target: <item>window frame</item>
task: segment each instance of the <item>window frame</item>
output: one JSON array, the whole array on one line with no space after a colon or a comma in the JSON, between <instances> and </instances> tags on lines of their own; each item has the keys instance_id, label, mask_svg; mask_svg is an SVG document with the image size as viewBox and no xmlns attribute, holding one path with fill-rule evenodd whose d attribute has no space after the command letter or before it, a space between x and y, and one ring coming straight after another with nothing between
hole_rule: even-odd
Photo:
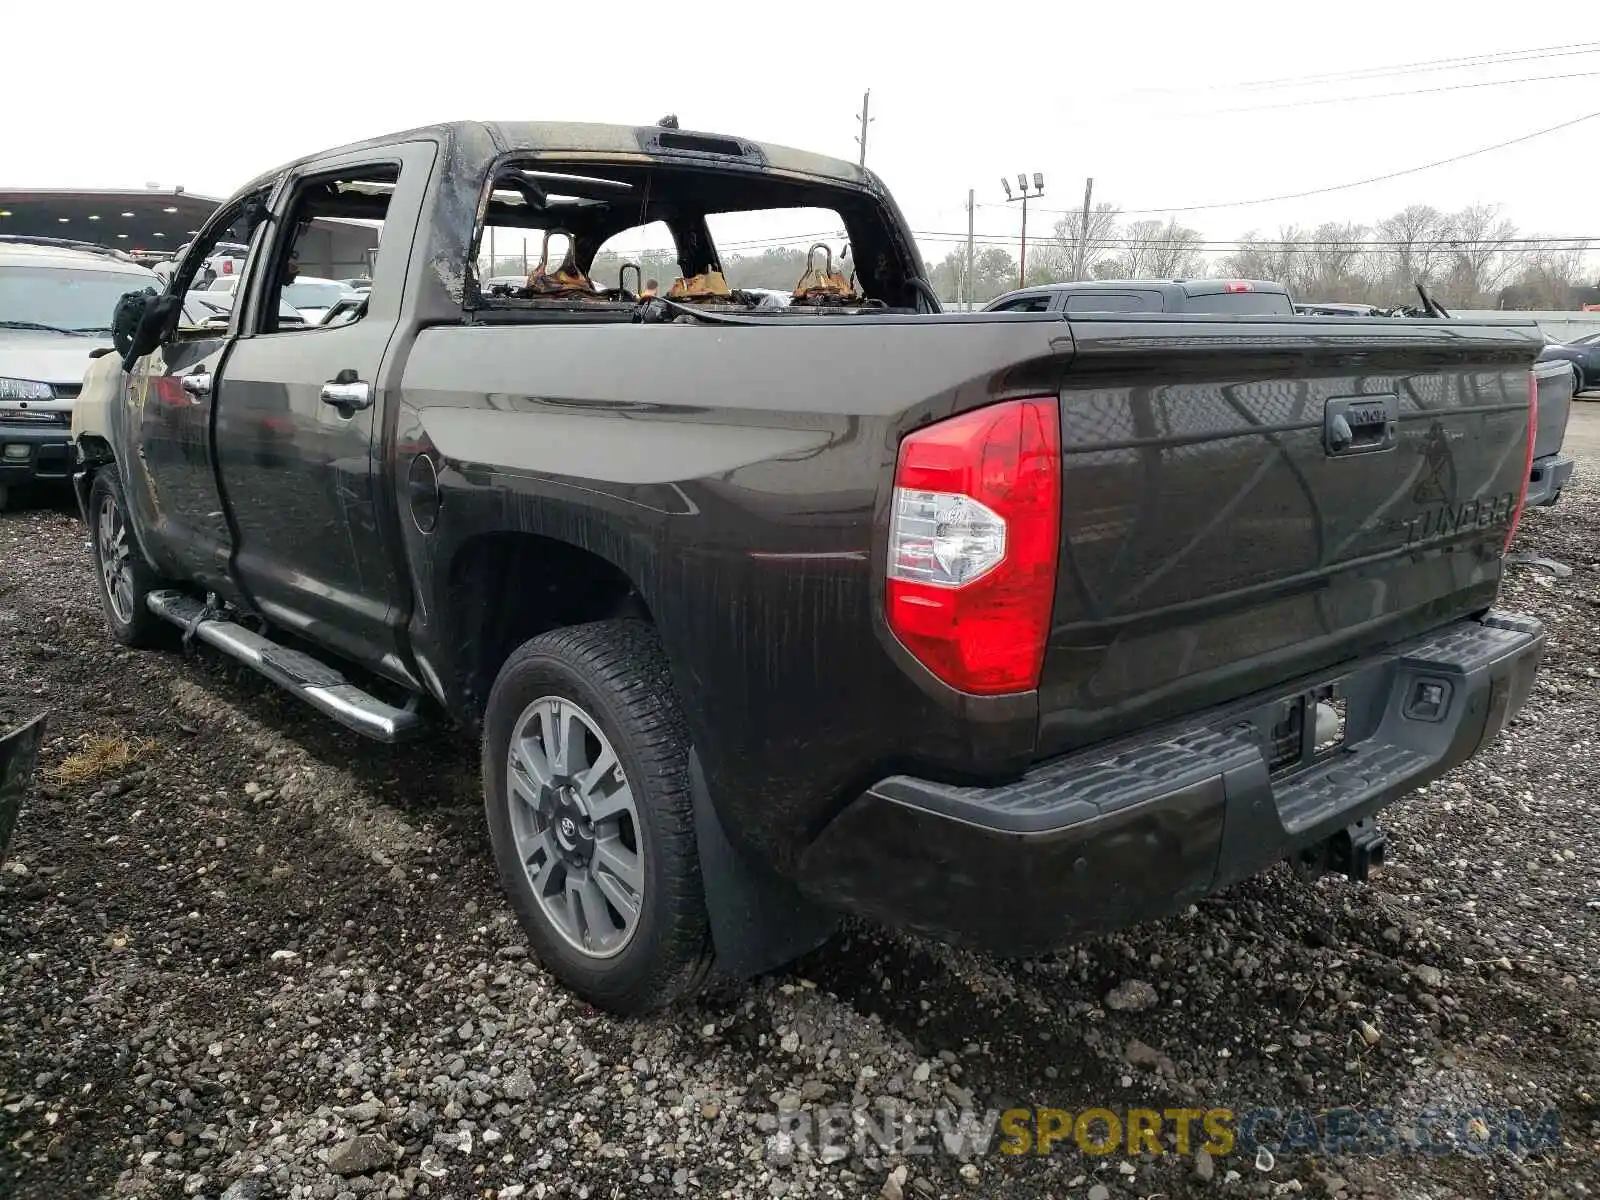
<instances>
[{"instance_id":1,"label":"window frame","mask_svg":"<svg viewBox=\"0 0 1600 1200\"><path fill-rule=\"evenodd\" d=\"M318 183L350 181L369 173L393 171L393 180L374 180L392 184L385 200L384 227L388 223L408 165L390 147L369 157L354 155L304 164L302 169L283 178L275 191L272 206L272 237L265 247L254 247L251 256L256 266L246 263L246 280L235 293L234 312L241 308L237 292L249 289L249 310L238 337L274 337L285 334L304 335L319 331L349 328L367 318L371 311L332 327L321 324L307 324L285 328L277 325L280 293L270 282L277 279L297 241L296 207L305 189ZM382 250L382 236L379 232L379 254ZM263 260L267 266L264 274L260 267Z\"/></svg>"},{"instance_id":2,"label":"window frame","mask_svg":"<svg viewBox=\"0 0 1600 1200\"><path fill-rule=\"evenodd\" d=\"M1057 294L1050 292L1040 292L1017 298L997 308L990 310L996 312L1019 312L1030 313L1049 312L1054 310Z\"/></svg>"},{"instance_id":3,"label":"window frame","mask_svg":"<svg viewBox=\"0 0 1600 1200\"><path fill-rule=\"evenodd\" d=\"M222 329L183 325L186 297L194 281L235 223L246 215L254 204L260 206L263 217L250 232L247 253L239 274L241 280L248 280L249 274L258 260L264 230L273 224L267 217L278 181L271 181L238 195L215 211L188 244L183 256L166 285L166 294L174 296L178 302L161 338L163 344L188 336L217 337ZM240 328L239 293L248 283L240 283L234 293L234 302L228 312L227 336L235 336Z\"/></svg>"},{"instance_id":4,"label":"window frame","mask_svg":"<svg viewBox=\"0 0 1600 1200\"><path fill-rule=\"evenodd\" d=\"M1141 313L1166 311L1159 293L1135 289L1124 291L1067 291L1064 295L1062 309L1066 314L1119 313ZM1097 306L1075 307L1074 300L1101 301L1126 298L1135 303L1136 307L1109 307ZM1148 300L1153 297L1156 301L1155 307L1151 307Z\"/></svg>"}]
</instances>

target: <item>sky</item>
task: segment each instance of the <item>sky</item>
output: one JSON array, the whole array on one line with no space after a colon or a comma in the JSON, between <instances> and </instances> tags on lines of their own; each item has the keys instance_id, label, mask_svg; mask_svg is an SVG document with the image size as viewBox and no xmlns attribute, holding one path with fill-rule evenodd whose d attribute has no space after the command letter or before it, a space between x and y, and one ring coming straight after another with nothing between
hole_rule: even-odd
<instances>
[{"instance_id":1,"label":"sky","mask_svg":"<svg viewBox=\"0 0 1600 1200\"><path fill-rule=\"evenodd\" d=\"M1094 197L1133 211L1227 204L1173 215L1211 240L1336 220L1370 223L1412 202L1448 209L1496 202L1527 236L1600 236L1600 43L1579 40L1595 25L1593 0L1549 0L1530 10L1484 3L1301 3L1033 0L937 6L888 0L798 4L716 2L403 6L346 0L329 6L232 6L176 0L139 10L142 29L130 32L126 5L13 3L6 15L8 115L0 122L0 186L137 188L149 182L222 197L254 175L304 153L440 120L590 120L645 125L672 111L685 129L725 132L855 159L862 92L872 90L866 162L889 186L918 234L965 235L967 189L975 189L978 234L1015 238L1021 217L999 180L1043 173L1045 197L1030 204L1030 236L1082 201L1085 176L1094 178ZM1520 137L1594 113L1594 119L1485 154L1377 184L1241 207L1233 202L1305 192L1386 174ZM924 255L938 259L947 244L923 236Z\"/></svg>"}]
</instances>

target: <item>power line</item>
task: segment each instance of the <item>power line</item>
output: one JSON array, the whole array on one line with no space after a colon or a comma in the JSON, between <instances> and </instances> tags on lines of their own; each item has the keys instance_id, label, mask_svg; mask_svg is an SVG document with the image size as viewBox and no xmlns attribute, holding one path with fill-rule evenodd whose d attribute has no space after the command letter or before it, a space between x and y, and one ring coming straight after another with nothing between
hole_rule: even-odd
<instances>
[{"instance_id":1,"label":"power line","mask_svg":"<svg viewBox=\"0 0 1600 1200\"><path fill-rule=\"evenodd\" d=\"M1251 81L1230 85L1214 85L1198 90L1261 90L1342 82L1453 70L1460 70L1547 58L1589 54L1600 48L1600 42L1571 43L1452 57L1302 76ZM1172 92L1192 91L1197 89L1163 89Z\"/></svg>"},{"instance_id":2,"label":"power line","mask_svg":"<svg viewBox=\"0 0 1600 1200\"><path fill-rule=\"evenodd\" d=\"M1295 257L1328 258L1381 255L1395 255L1401 252L1397 248L1361 246L1310 246L1276 247L1269 245L1246 244L1233 248L1196 246L1171 242L1170 248L1189 250L1200 255L1223 255L1259 249L1267 253L1280 253ZM1535 246L1510 246L1499 249L1497 253L1508 255L1522 255L1544 253L1546 248ZM975 245L981 248L1007 249L1015 245L1017 239L989 241L980 237L975 239ZM1591 248L1580 246L1549 247L1553 252L1576 252L1587 256ZM960 243L944 238L926 239L939 246L960 247ZM1095 243L1103 250L1118 251L1130 248L1103 243Z\"/></svg>"},{"instance_id":3,"label":"power line","mask_svg":"<svg viewBox=\"0 0 1600 1200\"><path fill-rule=\"evenodd\" d=\"M1388 252L1397 249L1463 250L1489 247L1507 251L1586 250L1593 246L1600 249L1600 234L1499 238L1432 238L1410 241L1375 239L1293 241L1284 239L1198 239L1181 243L1202 252L1223 252L1247 247L1297 250L1301 252L1358 253ZM806 244L848 236L841 229L718 242L718 251L756 250ZM1159 237L1142 238L1116 236L1089 239L1094 245L1120 249L1179 245L1174 239ZM912 230L912 235L919 240L938 242L965 242L969 234L954 230ZM1020 243L1020 236L1013 234L973 232L974 244L1001 245ZM672 246L631 248L622 256L677 253Z\"/></svg>"},{"instance_id":4,"label":"power line","mask_svg":"<svg viewBox=\"0 0 1600 1200\"><path fill-rule=\"evenodd\" d=\"M1145 215L1241 208L1338 192L1394 179L1462 161L1533 140L1600 117L1600 110L1567 121L1500 142L1437 160L1363 179L1296 192L1247 200L1158 208L1120 210L1119 215ZM1070 210L1040 210L1059 215L1071 215Z\"/></svg>"},{"instance_id":5,"label":"power line","mask_svg":"<svg viewBox=\"0 0 1600 1200\"><path fill-rule=\"evenodd\" d=\"M1449 92L1600 76L1600 70L1455 84L1432 87L1348 96L1341 96L1207 110L1191 115L1204 116L1277 110L1316 106L1321 106Z\"/></svg>"},{"instance_id":6,"label":"power line","mask_svg":"<svg viewBox=\"0 0 1600 1200\"><path fill-rule=\"evenodd\" d=\"M1182 247L1201 253L1225 253L1245 249L1258 249L1313 254L1389 254L1408 249L1417 252L1462 253L1486 250L1505 253L1531 253L1571 251L1587 252L1600 248L1600 236L1592 238L1554 239L1486 239L1451 242L1329 242L1237 239L1232 241L1135 240L1111 238L1091 238L1090 243L1096 247L1112 250L1162 247ZM965 234L943 231L913 231L917 240L941 244L965 242ZM994 234L974 234L974 242L981 245L998 246L1014 245L1020 240L1016 235ZM1059 244L1076 245L1075 240L1054 239Z\"/></svg>"},{"instance_id":7,"label":"power line","mask_svg":"<svg viewBox=\"0 0 1600 1200\"><path fill-rule=\"evenodd\" d=\"M1111 250L1183 248L1199 253L1233 253L1246 250L1330 256L1345 254L1395 254L1407 251L1445 255L1456 253L1484 253L1519 254L1553 252L1577 252L1587 254L1600 247L1593 244L1476 246L1472 247L1396 246L1357 244L1244 242L1232 246L1185 242L1151 243L1140 245L1093 240L1090 247ZM1002 237L988 238L979 235L974 238L974 245L1003 247L1015 245L1019 239ZM965 242L947 235L919 236L919 240L941 245L959 245Z\"/></svg>"}]
</instances>

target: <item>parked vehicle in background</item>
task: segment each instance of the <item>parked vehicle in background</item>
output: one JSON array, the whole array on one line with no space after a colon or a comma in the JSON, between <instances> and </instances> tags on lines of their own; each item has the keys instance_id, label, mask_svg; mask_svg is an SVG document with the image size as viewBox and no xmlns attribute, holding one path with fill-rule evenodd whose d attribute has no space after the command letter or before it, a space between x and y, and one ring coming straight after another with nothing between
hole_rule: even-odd
<instances>
[{"instance_id":1,"label":"parked vehicle in background","mask_svg":"<svg viewBox=\"0 0 1600 1200\"><path fill-rule=\"evenodd\" d=\"M480 291L486 295L494 294L497 289L520 289L524 287L527 281L527 275L501 275L483 278L480 283Z\"/></svg>"},{"instance_id":2,"label":"parked vehicle in background","mask_svg":"<svg viewBox=\"0 0 1600 1200\"><path fill-rule=\"evenodd\" d=\"M75 465L70 440L71 413L93 351L112 347L111 322L116 303L125 293L145 288L160 290L157 274L122 253L89 243L0 235L0 508L4 508L11 487L36 480L67 482Z\"/></svg>"},{"instance_id":3,"label":"parked vehicle in background","mask_svg":"<svg viewBox=\"0 0 1600 1200\"><path fill-rule=\"evenodd\" d=\"M1334 302L1320 302L1318 303L1295 303L1294 310L1301 315L1334 316L1355 316L1372 317L1388 315L1384 309L1369 304Z\"/></svg>"},{"instance_id":4,"label":"parked vehicle in background","mask_svg":"<svg viewBox=\"0 0 1600 1200\"><path fill-rule=\"evenodd\" d=\"M224 291L208 290L204 291L190 291L185 295L182 313L184 326L196 328L221 320L227 320L236 300L234 293ZM279 321L285 325L304 325L308 323L298 310L286 301L279 301Z\"/></svg>"},{"instance_id":5,"label":"parked vehicle in background","mask_svg":"<svg viewBox=\"0 0 1600 1200\"><path fill-rule=\"evenodd\" d=\"M1197 280L1113 280L1054 283L1014 290L996 298L984 307L984 312L1129 312L1204 313L1250 315L1293 315L1295 310L1286 286L1271 281L1205 279Z\"/></svg>"},{"instance_id":6,"label":"parked vehicle in background","mask_svg":"<svg viewBox=\"0 0 1600 1200\"><path fill-rule=\"evenodd\" d=\"M761 305L765 307L786 307L794 301L792 293L776 289L758 288L747 288L743 290L760 298Z\"/></svg>"},{"instance_id":7,"label":"parked vehicle in background","mask_svg":"<svg viewBox=\"0 0 1600 1200\"><path fill-rule=\"evenodd\" d=\"M370 291L372 279L365 277L346 279L338 281L344 286L356 292L363 292Z\"/></svg>"},{"instance_id":8,"label":"parked vehicle in background","mask_svg":"<svg viewBox=\"0 0 1600 1200\"><path fill-rule=\"evenodd\" d=\"M1276 285L1118 284L1138 310L942 312L902 213L879 180L857 164L743 139L663 127L458 122L309 155L256 179L218 209L164 295L121 310L118 334L131 397L84 434L78 488L107 629L120 644L149 647L181 635L238 659L335 721L382 741L453 723L479 738L488 836L509 899L545 967L590 1003L636 1013L693 993L715 972L743 978L811 948L844 911L1002 954L1031 954L1170 912L1280 861L1362 877L1384 854L1378 811L1486 746L1524 704L1544 645L1540 624L1494 607L1529 483L1534 326L1297 317ZM709 217L807 209L847 234L860 282L810 270L785 307L727 285ZM370 302L342 324L287 329L266 304L307 222L324 217L383 223ZM230 329L182 329L176 315L201 253L242 223L256 248ZM679 249L681 276L656 299L597 289L585 274L611 238L637 239L658 220ZM483 294L472 265L495 232L570 235L573 257L516 296Z\"/></svg>"},{"instance_id":9,"label":"parked vehicle in background","mask_svg":"<svg viewBox=\"0 0 1600 1200\"><path fill-rule=\"evenodd\" d=\"M236 243L219 243L212 254L208 256L196 281L196 287L210 287L217 281L236 276L241 270L248 252L248 246Z\"/></svg>"},{"instance_id":10,"label":"parked vehicle in background","mask_svg":"<svg viewBox=\"0 0 1600 1200\"><path fill-rule=\"evenodd\" d=\"M336 280L302 275L282 290L283 299L295 308L308 324L317 325L341 298L357 294L353 290Z\"/></svg>"},{"instance_id":11,"label":"parked vehicle in background","mask_svg":"<svg viewBox=\"0 0 1600 1200\"><path fill-rule=\"evenodd\" d=\"M1564 369L1569 364L1556 360L1543 360L1542 354L1533 369L1537 400L1537 427L1527 500L1529 506L1547 507L1556 503L1575 468L1574 459L1563 452L1564 438L1569 421L1575 392L1572 371Z\"/></svg>"},{"instance_id":12,"label":"parked vehicle in background","mask_svg":"<svg viewBox=\"0 0 1600 1200\"><path fill-rule=\"evenodd\" d=\"M243 276L236 274L214 278L205 286L192 289L210 294L232 296L236 291Z\"/></svg>"},{"instance_id":13,"label":"parked vehicle in background","mask_svg":"<svg viewBox=\"0 0 1600 1200\"><path fill-rule=\"evenodd\" d=\"M1580 393L1594 387L1600 387L1600 333L1591 333L1564 342L1546 334L1546 344L1539 356L1540 360L1549 361L1561 360L1571 364L1575 380L1575 390Z\"/></svg>"}]
</instances>

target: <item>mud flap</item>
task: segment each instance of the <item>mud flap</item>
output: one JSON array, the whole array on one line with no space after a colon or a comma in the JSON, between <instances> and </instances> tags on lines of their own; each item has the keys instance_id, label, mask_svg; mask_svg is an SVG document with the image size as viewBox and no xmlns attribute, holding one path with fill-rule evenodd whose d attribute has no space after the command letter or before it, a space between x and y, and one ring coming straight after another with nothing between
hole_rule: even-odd
<instances>
[{"instance_id":1,"label":"mud flap","mask_svg":"<svg viewBox=\"0 0 1600 1200\"><path fill-rule=\"evenodd\" d=\"M31 782L44 732L46 720L43 714L0 738L0 866L4 863L12 834L18 821L23 800Z\"/></svg>"},{"instance_id":2,"label":"mud flap","mask_svg":"<svg viewBox=\"0 0 1600 1200\"><path fill-rule=\"evenodd\" d=\"M689 764L698 851L715 953L715 974L723 979L742 980L780 967L821 944L833 933L839 922L839 915L804 898L789 882L749 862L731 843L711 801L698 754L691 749Z\"/></svg>"}]
</instances>

